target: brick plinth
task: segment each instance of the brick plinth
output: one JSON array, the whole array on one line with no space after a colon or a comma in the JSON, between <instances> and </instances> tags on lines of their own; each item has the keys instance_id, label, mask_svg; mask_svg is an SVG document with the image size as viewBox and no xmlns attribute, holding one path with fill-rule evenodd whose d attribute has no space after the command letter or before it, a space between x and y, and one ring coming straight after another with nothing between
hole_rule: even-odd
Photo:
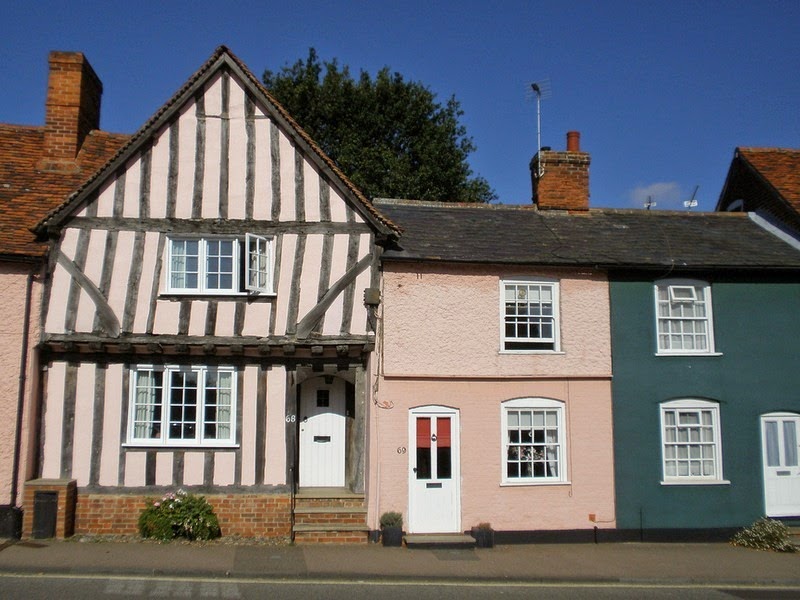
<instances>
[{"instance_id":1,"label":"brick plinth","mask_svg":"<svg viewBox=\"0 0 800 600\"><path fill-rule=\"evenodd\" d=\"M222 534L250 538L266 538L289 537L291 533L291 503L288 495L244 494L202 494L212 506L218 518ZM76 512L75 533L82 534L123 534L132 535L138 533L137 521L146 504L146 500L156 496L150 495L116 494L93 494L79 492Z\"/></svg>"},{"instance_id":2,"label":"brick plinth","mask_svg":"<svg viewBox=\"0 0 800 600\"><path fill-rule=\"evenodd\" d=\"M62 539L72 536L74 531L76 500L76 480L58 479L38 479L26 482L24 486L23 501L24 510L23 517L23 525L22 538L29 538L33 535L34 512L34 501L36 492L57 492L57 515L55 527L55 538Z\"/></svg>"}]
</instances>

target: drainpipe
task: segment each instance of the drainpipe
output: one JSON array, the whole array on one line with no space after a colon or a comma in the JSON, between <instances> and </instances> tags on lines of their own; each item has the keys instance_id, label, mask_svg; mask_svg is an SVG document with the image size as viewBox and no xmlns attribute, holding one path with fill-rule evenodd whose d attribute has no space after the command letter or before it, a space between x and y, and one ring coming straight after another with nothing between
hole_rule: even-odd
<instances>
[{"instance_id":1,"label":"drainpipe","mask_svg":"<svg viewBox=\"0 0 800 600\"><path fill-rule=\"evenodd\" d=\"M10 506L15 507L17 504L18 484L21 450L20 446L22 429L23 413L25 402L25 390L27 379L28 350L30 323L30 314L34 274L32 270L27 276L26 287L25 307L22 336L22 348L20 364L16 421L14 435L14 450L12 472Z\"/></svg>"}]
</instances>

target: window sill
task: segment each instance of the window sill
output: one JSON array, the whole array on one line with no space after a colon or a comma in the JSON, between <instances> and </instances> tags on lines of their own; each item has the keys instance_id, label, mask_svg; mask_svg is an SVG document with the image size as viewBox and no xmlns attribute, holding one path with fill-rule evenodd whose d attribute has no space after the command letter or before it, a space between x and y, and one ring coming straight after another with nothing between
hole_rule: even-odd
<instances>
[{"instance_id":1,"label":"window sill","mask_svg":"<svg viewBox=\"0 0 800 600\"><path fill-rule=\"evenodd\" d=\"M123 448L139 449L176 450L182 449L191 450L233 449L237 449L241 446L234 442L222 442L212 443L208 442L200 444L198 443L190 443L170 442L166 443L154 442L126 442L122 444Z\"/></svg>"},{"instance_id":2,"label":"window sill","mask_svg":"<svg viewBox=\"0 0 800 600\"><path fill-rule=\"evenodd\" d=\"M658 352L654 356L661 357L716 357L723 356L723 353L719 352L691 353L687 352L677 353L679 352L672 353Z\"/></svg>"},{"instance_id":3,"label":"window sill","mask_svg":"<svg viewBox=\"0 0 800 600\"><path fill-rule=\"evenodd\" d=\"M558 480L560 481L526 481L516 482L504 481L500 483L500 487L528 487L551 486L568 486L572 485L570 481Z\"/></svg>"},{"instance_id":4,"label":"window sill","mask_svg":"<svg viewBox=\"0 0 800 600\"><path fill-rule=\"evenodd\" d=\"M188 291L169 291L159 293L159 299L170 300L200 299L219 298L244 298L255 299L259 298L272 299L278 295L274 292L224 292L220 291L212 292Z\"/></svg>"},{"instance_id":5,"label":"window sill","mask_svg":"<svg viewBox=\"0 0 800 600\"><path fill-rule=\"evenodd\" d=\"M505 355L564 355L567 353L563 351L549 350L507 350L501 349L498 354Z\"/></svg>"},{"instance_id":6,"label":"window sill","mask_svg":"<svg viewBox=\"0 0 800 600\"><path fill-rule=\"evenodd\" d=\"M686 478L686 480L663 480L659 483L664 486L696 486L698 485L703 486L730 485L730 480L707 480Z\"/></svg>"}]
</instances>

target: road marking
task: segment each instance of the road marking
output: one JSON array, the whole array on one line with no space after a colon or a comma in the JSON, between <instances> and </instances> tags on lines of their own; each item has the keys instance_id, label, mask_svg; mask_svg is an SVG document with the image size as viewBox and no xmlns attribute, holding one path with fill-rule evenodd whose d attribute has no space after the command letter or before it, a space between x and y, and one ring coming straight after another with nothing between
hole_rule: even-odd
<instances>
[{"instance_id":1,"label":"road marking","mask_svg":"<svg viewBox=\"0 0 800 600\"><path fill-rule=\"evenodd\" d=\"M461 581L435 578L406 580L400 579L362 579L348 580L341 578L240 577L235 576L229 577L146 575L123 575L92 573L81 574L1 572L0 579L106 580L128 595L132 595L134 590L143 590L140 585L157 584L150 595L157 597L165 595L191 597L191 589L179 586L172 589L169 583L226 584L218 589L223 595L213 596L212 587L200 588L208 593L207 597L239 598L238 589L232 596L232 588L237 585L255 585L267 583L271 585L306 585L333 586L356 585L376 587L399 586L429 586L479 588L504 588L509 587L532 588L572 588L589 589L593 588L658 590L663 589L685 590L712 589L721 591L732 590L800 590L800 582L783 584L776 583L692 582L590 581L536 581L490 580Z\"/></svg>"}]
</instances>

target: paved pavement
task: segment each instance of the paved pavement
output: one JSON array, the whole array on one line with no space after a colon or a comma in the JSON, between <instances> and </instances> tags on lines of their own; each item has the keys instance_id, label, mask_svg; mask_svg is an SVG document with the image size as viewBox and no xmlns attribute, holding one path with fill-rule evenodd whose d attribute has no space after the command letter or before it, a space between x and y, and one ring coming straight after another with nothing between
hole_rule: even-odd
<instances>
[{"instance_id":1,"label":"paved pavement","mask_svg":"<svg viewBox=\"0 0 800 600\"><path fill-rule=\"evenodd\" d=\"M462 549L458 550L387 548L377 545L355 546L283 546L212 543L208 544L173 542L164 544L140 541L38 540L0 543L0 575L13 573L151 575L296 580L420 579L438 581L489 580L531 582L626 582L649 583L768 584L800 586L800 553L784 554L737 548L724 543L672 544L634 543L502 545L491 549Z\"/></svg>"}]
</instances>

